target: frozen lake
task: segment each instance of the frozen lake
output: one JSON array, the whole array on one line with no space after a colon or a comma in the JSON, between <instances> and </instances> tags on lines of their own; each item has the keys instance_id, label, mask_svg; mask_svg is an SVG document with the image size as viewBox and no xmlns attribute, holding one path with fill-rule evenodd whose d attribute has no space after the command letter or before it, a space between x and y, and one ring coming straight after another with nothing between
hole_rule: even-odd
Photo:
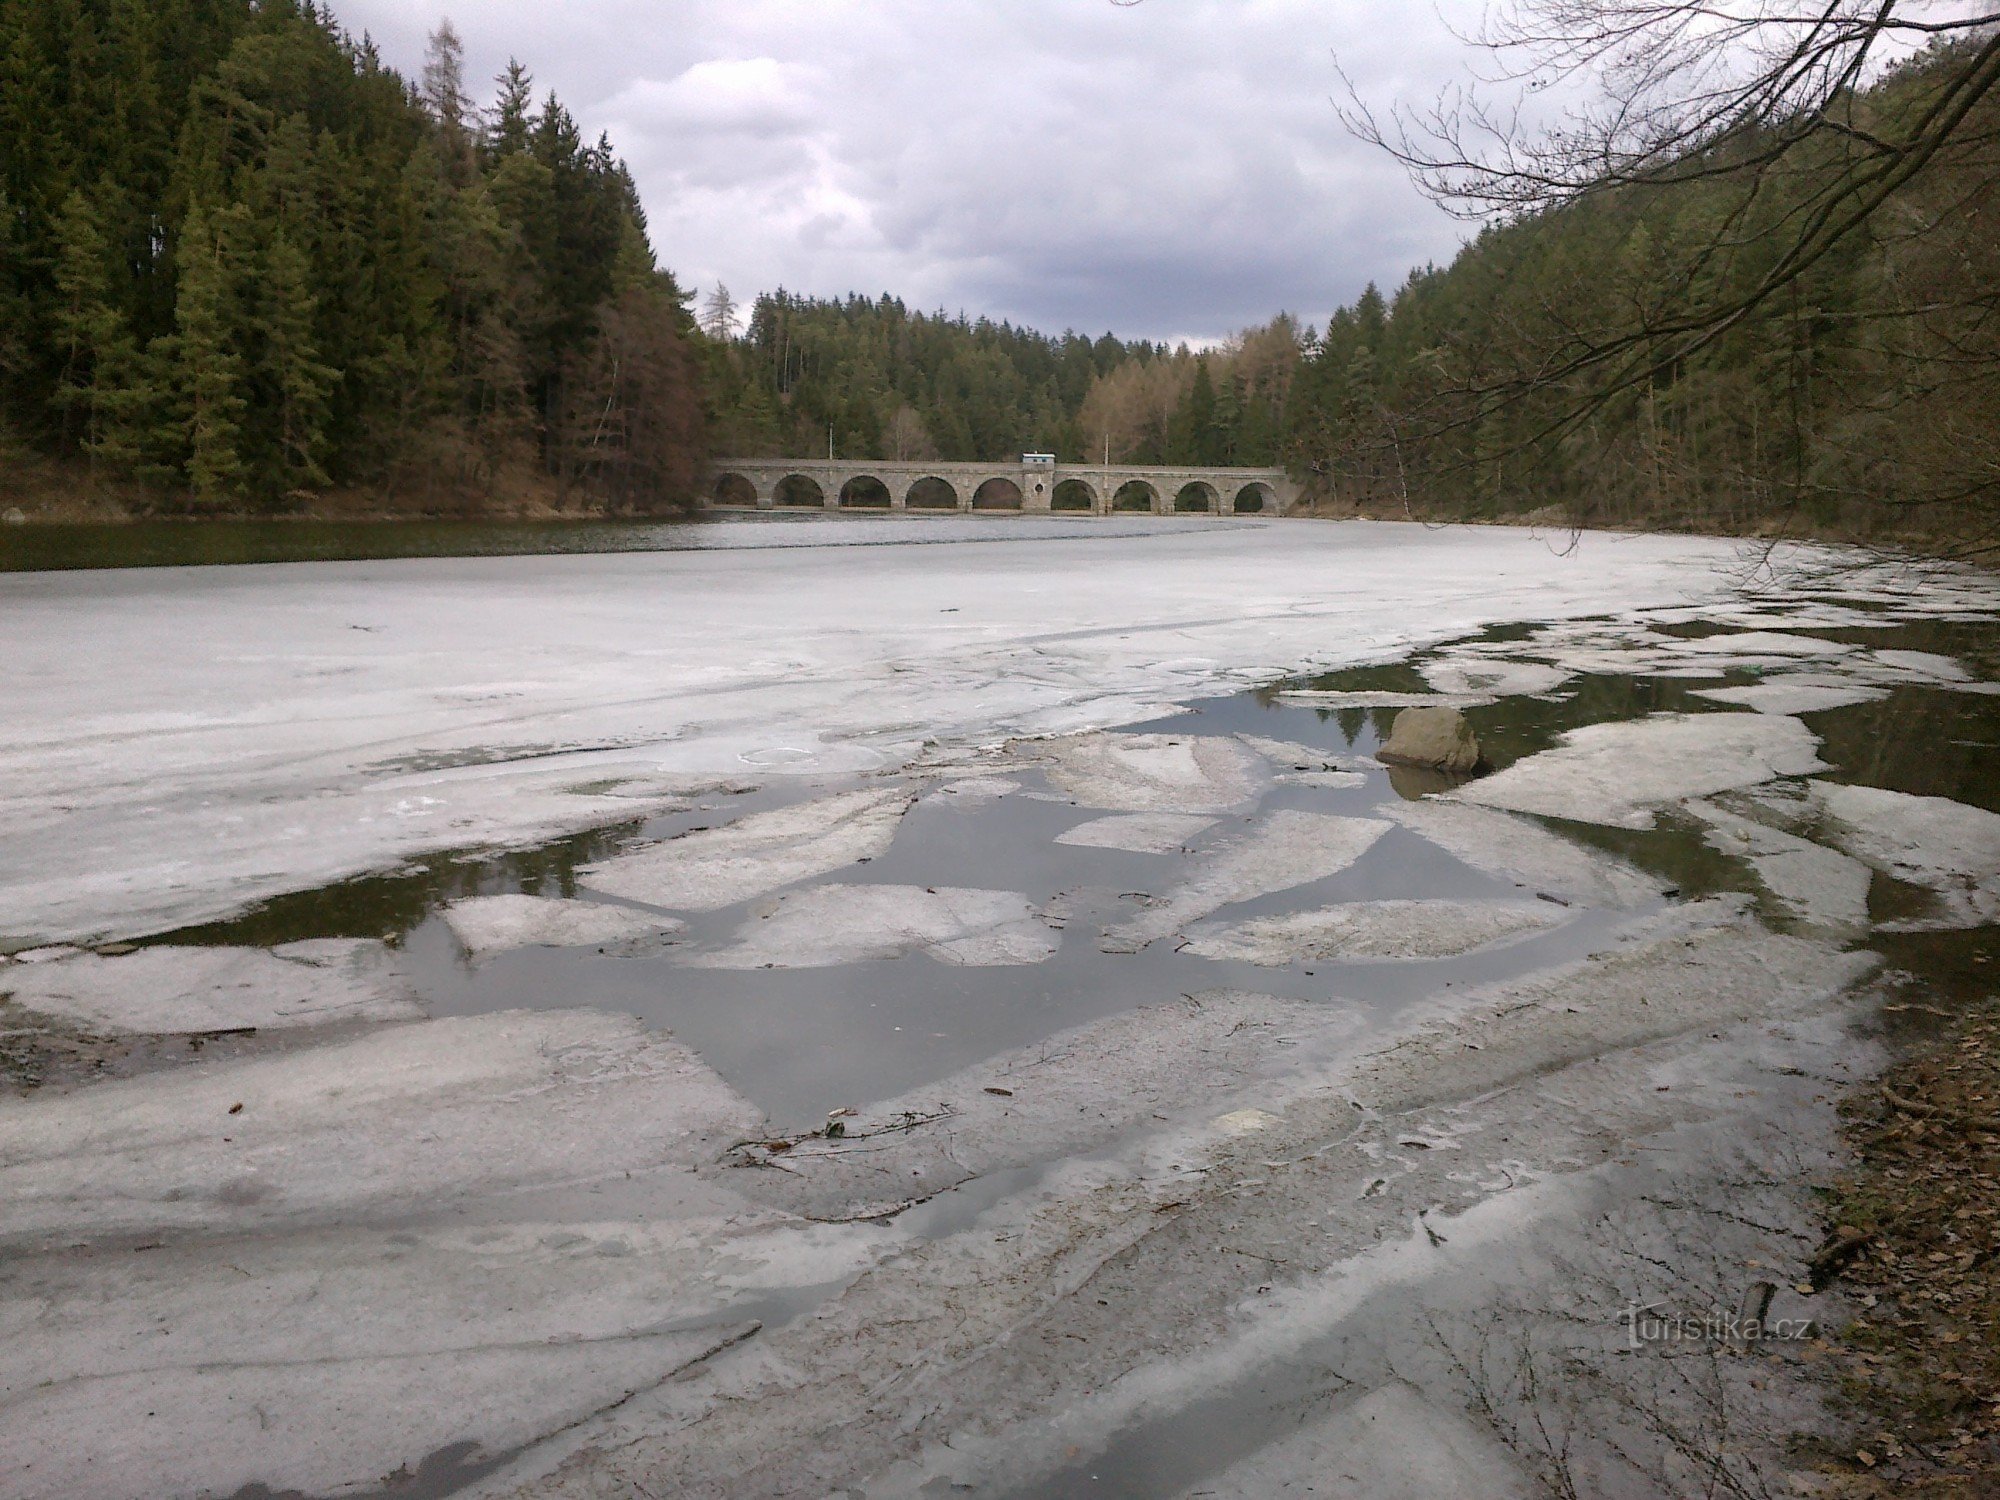
<instances>
[{"instance_id":1,"label":"frozen lake","mask_svg":"<svg viewBox=\"0 0 2000 1500\"><path fill-rule=\"evenodd\" d=\"M744 543L724 550L0 575L0 644L8 710L0 729L0 944L107 939L172 929L432 851L478 844L529 844L645 811L647 776L766 777L871 770L903 763L928 741L957 746L1129 721L1286 674L1387 660L1497 621L1559 618L1704 600L1727 589L1736 547L1705 539L1592 536L1579 548L1521 531L1348 523L1139 520L1078 523L971 519L714 526ZM953 534L980 544L926 545Z\"/></svg>"},{"instance_id":2,"label":"frozen lake","mask_svg":"<svg viewBox=\"0 0 2000 1500\"><path fill-rule=\"evenodd\" d=\"M1821 1232L1809 1189L1832 1169L1836 1087L1876 1065L1853 1025L1861 1000L1914 985L2000 921L2000 591L1980 575L1863 568L1773 581L1726 541L1309 522L960 520L719 524L652 550L0 574L0 1255L0 1439L22 1497L157 1495L1120 1494L1418 1493L1680 1495L1721 1465L1748 1487L1822 1416L1810 1379L1777 1356L1703 1366L1628 1357L1620 1306L1736 1304L1745 1267L1783 1267L1774 1316L1822 1314L1797 1262ZM1374 760L1400 704L1461 704L1494 769L1469 781Z\"/></svg>"}]
</instances>

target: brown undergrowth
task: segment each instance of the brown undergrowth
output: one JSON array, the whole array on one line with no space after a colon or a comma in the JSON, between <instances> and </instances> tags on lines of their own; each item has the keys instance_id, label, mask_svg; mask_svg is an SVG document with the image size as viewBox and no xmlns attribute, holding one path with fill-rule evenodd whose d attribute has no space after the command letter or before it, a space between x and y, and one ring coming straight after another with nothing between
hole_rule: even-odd
<instances>
[{"instance_id":1,"label":"brown undergrowth","mask_svg":"<svg viewBox=\"0 0 2000 1500\"><path fill-rule=\"evenodd\" d=\"M1831 1346L1838 1406L1857 1436L1853 1452L1834 1456L1829 1467L1847 1471L1830 1492L1841 1496L2000 1497L2000 994L2000 962L1980 950L1965 954L1966 978L1985 981L1964 987L1950 1004L1932 987L1910 984L1884 1017L1892 1023L1929 1023L1870 1091L1858 1092L1842 1106L1855 1167L1838 1181L1829 1205L1832 1228L1811 1265L1815 1282L1838 1290L1856 1305L1856 1315Z\"/></svg>"}]
</instances>

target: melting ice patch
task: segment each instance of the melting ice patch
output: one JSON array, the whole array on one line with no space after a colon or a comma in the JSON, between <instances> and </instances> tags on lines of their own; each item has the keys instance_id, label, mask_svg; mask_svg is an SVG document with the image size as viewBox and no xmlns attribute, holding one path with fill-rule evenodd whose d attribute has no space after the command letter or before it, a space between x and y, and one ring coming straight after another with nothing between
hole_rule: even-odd
<instances>
[{"instance_id":1,"label":"melting ice patch","mask_svg":"<svg viewBox=\"0 0 2000 1500\"><path fill-rule=\"evenodd\" d=\"M1641 829L1653 827L1655 809L1672 802L1827 769L1814 753L1819 739L1797 719L1769 714L1712 713L1693 715L1663 714L1633 721L1596 723L1567 732L1557 747L1532 756L1448 795L1469 802L1579 821Z\"/></svg>"},{"instance_id":2,"label":"melting ice patch","mask_svg":"<svg viewBox=\"0 0 2000 1500\"><path fill-rule=\"evenodd\" d=\"M1384 900L1343 904L1315 910L1252 919L1236 925L1209 924L1192 929L1185 951L1204 958L1247 961L1265 967L1325 959L1430 959L1456 956L1488 945L1546 930L1568 919L1562 909L1537 901Z\"/></svg>"},{"instance_id":3,"label":"melting ice patch","mask_svg":"<svg viewBox=\"0 0 2000 1500\"><path fill-rule=\"evenodd\" d=\"M1161 900L1105 932L1102 945L1107 952L1133 952L1229 904L1329 877L1352 864L1392 825L1379 820L1281 810L1261 822L1251 833L1199 859L1189 877Z\"/></svg>"},{"instance_id":4,"label":"melting ice patch","mask_svg":"<svg viewBox=\"0 0 2000 1500\"><path fill-rule=\"evenodd\" d=\"M319 939L271 948L156 946L113 958L86 952L49 962L16 966L6 982L15 1002L39 1013L65 1017L105 1030L150 1034L204 1033L247 1028L291 1028L355 1021L409 1021L424 1015L384 944L373 940Z\"/></svg>"},{"instance_id":5,"label":"melting ice patch","mask_svg":"<svg viewBox=\"0 0 2000 1500\"><path fill-rule=\"evenodd\" d=\"M1827 817L1832 840L1857 859L1900 880L1932 890L1939 899L1939 912L1930 918L1884 925L1907 930L1968 928L2000 922L2000 815L1945 798L1919 796L1873 787L1815 781L1811 796Z\"/></svg>"},{"instance_id":6,"label":"melting ice patch","mask_svg":"<svg viewBox=\"0 0 2000 1500\"><path fill-rule=\"evenodd\" d=\"M697 830L643 850L585 867L583 872L586 888L655 906L692 911L717 910L885 853L912 798L897 789L869 789L841 793L778 810L748 815L718 828Z\"/></svg>"},{"instance_id":7,"label":"melting ice patch","mask_svg":"<svg viewBox=\"0 0 2000 1500\"><path fill-rule=\"evenodd\" d=\"M681 921L610 904L546 898L517 893L468 898L451 904L443 913L444 920L472 958L528 946L600 947L626 953L644 952L685 927Z\"/></svg>"},{"instance_id":8,"label":"melting ice patch","mask_svg":"<svg viewBox=\"0 0 2000 1500\"><path fill-rule=\"evenodd\" d=\"M1155 734L1091 734L1047 741L1036 748L1046 755L1048 781L1082 805L1110 810L1220 813L1241 806L1262 791L1264 776L1260 759L1229 737Z\"/></svg>"},{"instance_id":9,"label":"melting ice patch","mask_svg":"<svg viewBox=\"0 0 2000 1500\"><path fill-rule=\"evenodd\" d=\"M1011 892L946 887L828 884L780 897L765 910L753 913L730 948L686 958L689 966L733 969L822 967L921 952L947 965L998 966L1040 963L1053 955L1060 944L1058 934L1037 918L1025 895Z\"/></svg>"},{"instance_id":10,"label":"melting ice patch","mask_svg":"<svg viewBox=\"0 0 2000 1500\"><path fill-rule=\"evenodd\" d=\"M1198 815L1170 813L1138 813L1103 817L1080 824L1057 836L1055 842L1069 846L1111 849L1134 853L1165 854L1176 852L1216 823L1216 818Z\"/></svg>"}]
</instances>

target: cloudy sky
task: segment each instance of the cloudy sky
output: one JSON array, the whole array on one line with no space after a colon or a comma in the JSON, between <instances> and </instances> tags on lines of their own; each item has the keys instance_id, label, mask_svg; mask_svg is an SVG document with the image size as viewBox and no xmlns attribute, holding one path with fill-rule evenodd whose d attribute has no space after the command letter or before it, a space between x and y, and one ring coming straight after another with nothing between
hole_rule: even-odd
<instances>
[{"instance_id":1,"label":"cloudy sky","mask_svg":"<svg viewBox=\"0 0 2000 1500\"><path fill-rule=\"evenodd\" d=\"M1150 0L1125 8L1104 0L335 0L348 28L371 33L391 64L415 74L429 29L448 14L466 43L470 78L488 79L517 54L593 133L606 129L638 179L662 261L704 292L722 280L740 298L777 286L822 295L889 290L915 305L1128 336L1211 339L1290 310L1315 323L1373 279L1392 284L1412 263L1450 257L1464 229L1421 202L1392 163L1344 133L1332 101L1341 88L1335 58L1371 101L1428 97L1472 62L1439 13L1467 24L1475 0Z\"/></svg>"}]
</instances>

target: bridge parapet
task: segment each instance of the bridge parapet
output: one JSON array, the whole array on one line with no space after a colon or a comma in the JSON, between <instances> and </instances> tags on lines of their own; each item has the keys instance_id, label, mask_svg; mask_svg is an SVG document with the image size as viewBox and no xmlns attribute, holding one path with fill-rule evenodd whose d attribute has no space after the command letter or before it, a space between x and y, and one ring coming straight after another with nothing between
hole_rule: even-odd
<instances>
[{"instance_id":1,"label":"bridge parapet","mask_svg":"<svg viewBox=\"0 0 2000 1500\"><path fill-rule=\"evenodd\" d=\"M1275 514L1296 499L1296 487L1281 468L1062 464L1029 454L1020 462L980 463L798 459L725 459L714 462L702 507L721 510L854 510L935 512Z\"/></svg>"}]
</instances>

